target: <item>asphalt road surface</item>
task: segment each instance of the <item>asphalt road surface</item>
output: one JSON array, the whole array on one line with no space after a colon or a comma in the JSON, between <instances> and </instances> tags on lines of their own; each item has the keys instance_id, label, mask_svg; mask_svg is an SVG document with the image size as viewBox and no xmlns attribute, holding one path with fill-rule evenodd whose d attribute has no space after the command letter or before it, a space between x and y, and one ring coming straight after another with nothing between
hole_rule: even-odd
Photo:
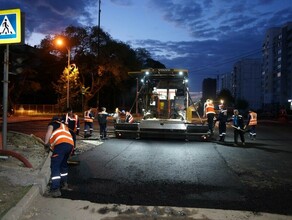
<instances>
[{"instance_id":1,"label":"asphalt road surface","mask_svg":"<svg viewBox=\"0 0 292 220\"><path fill-rule=\"evenodd\" d=\"M118 203L132 205L154 205L213 208L240 210L286 214L292 214L292 144L291 127L277 124L258 125L258 139L252 141L247 138L246 146L233 147L232 142L232 130L229 131L226 145L215 142L190 142L171 140L139 140L109 139L93 150L79 156L81 162L79 166L72 166L69 172L69 180L74 190L65 194L65 198L85 200L100 203Z\"/></svg>"},{"instance_id":2,"label":"asphalt road surface","mask_svg":"<svg viewBox=\"0 0 292 220\"><path fill-rule=\"evenodd\" d=\"M227 143L223 144L216 141L208 142L186 142L182 140L131 140L111 138L95 148L79 156L81 163L77 166L70 166L69 175L69 182L74 190L66 193L61 197L79 200L86 200L99 203L113 203L133 205L155 205L214 208L285 214L292 215L292 146L291 125L286 125L275 123L261 123L257 128L257 140L250 140L246 134L246 146L233 147L232 142L233 134L230 128L227 133ZM32 126L38 126L38 130L41 126L34 122Z\"/></svg>"}]
</instances>

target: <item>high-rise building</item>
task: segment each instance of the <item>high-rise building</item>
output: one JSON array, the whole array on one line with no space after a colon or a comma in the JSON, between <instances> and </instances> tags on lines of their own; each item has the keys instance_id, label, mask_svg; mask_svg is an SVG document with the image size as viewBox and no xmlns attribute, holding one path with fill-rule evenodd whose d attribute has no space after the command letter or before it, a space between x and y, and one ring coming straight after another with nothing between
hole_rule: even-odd
<instances>
[{"instance_id":1,"label":"high-rise building","mask_svg":"<svg viewBox=\"0 0 292 220\"><path fill-rule=\"evenodd\" d=\"M216 89L217 83L216 79L211 78L207 78L203 80L202 97L203 101L205 101L207 99L215 99L216 97L216 91L217 91Z\"/></svg>"},{"instance_id":2,"label":"high-rise building","mask_svg":"<svg viewBox=\"0 0 292 220\"><path fill-rule=\"evenodd\" d=\"M234 64L232 73L231 74L231 84L232 82L231 92L235 99L240 99L245 100L249 103L249 107L256 110L261 108L261 59L242 59Z\"/></svg>"},{"instance_id":3,"label":"high-rise building","mask_svg":"<svg viewBox=\"0 0 292 220\"><path fill-rule=\"evenodd\" d=\"M277 112L280 107L288 105L288 100L292 98L292 22L289 22L281 27L272 28L267 30L263 44L262 50L263 54L262 79L262 100L263 106L266 110L273 111Z\"/></svg>"},{"instance_id":4,"label":"high-rise building","mask_svg":"<svg viewBox=\"0 0 292 220\"><path fill-rule=\"evenodd\" d=\"M223 89L227 89L231 91L232 86L231 81L231 74L230 72L226 73L228 72L220 74L217 75L217 93L218 93Z\"/></svg>"}]
</instances>

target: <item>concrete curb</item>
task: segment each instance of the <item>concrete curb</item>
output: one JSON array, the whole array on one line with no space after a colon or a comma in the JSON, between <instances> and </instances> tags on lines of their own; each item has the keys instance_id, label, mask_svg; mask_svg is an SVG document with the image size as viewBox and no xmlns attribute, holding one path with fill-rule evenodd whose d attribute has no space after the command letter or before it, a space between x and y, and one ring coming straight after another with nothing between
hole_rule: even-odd
<instances>
[{"instance_id":1,"label":"concrete curb","mask_svg":"<svg viewBox=\"0 0 292 220\"><path fill-rule=\"evenodd\" d=\"M3 216L2 220L18 220L29 207L39 194L43 194L45 191L50 178L50 161L51 153L50 153L45 161L43 166L39 173L38 178L37 178L35 183L22 199L12 208Z\"/></svg>"}]
</instances>

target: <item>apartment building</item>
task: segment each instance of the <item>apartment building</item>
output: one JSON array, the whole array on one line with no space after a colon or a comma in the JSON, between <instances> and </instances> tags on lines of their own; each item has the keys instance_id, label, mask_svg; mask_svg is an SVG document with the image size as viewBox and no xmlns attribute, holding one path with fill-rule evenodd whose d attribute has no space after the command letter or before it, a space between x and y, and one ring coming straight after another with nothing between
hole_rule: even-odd
<instances>
[{"instance_id":1,"label":"apartment building","mask_svg":"<svg viewBox=\"0 0 292 220\"><path fill-rule=\"evenodd\" d=\"M249 107L256 110L261 108L261 59L242 59L234 64L232 73L231 74L231 93L235 99L242 99L248 101Z\"/></svg>"},{"instance_id":2,"label":"apartment building","mask_svg":"<svg viewBox=\"0 0 292 220\"><path fill-rule=\"evenodd\" d=\"M267 30L263 44L262 49L263 54L262 77L262 99L263 107L267 110L274 112L278 112L279 108L282 106L288 107L289 103L287 101L292 99L292 22L289 22L281 27L272 28Z\"/></svg>"}]
</instances>

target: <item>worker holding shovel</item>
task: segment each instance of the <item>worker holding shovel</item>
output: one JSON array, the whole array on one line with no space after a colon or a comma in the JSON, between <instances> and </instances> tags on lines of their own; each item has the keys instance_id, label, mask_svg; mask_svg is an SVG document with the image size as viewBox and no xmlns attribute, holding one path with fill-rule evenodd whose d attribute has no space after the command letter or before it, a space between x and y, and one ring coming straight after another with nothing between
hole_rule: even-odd
<instances>
[{"instance_id":1,"label":"worker holding shovel","mask_svg":"<svg viewBox=\"0 0 292 220\"><path fill-rule=\"evenodd\" d=\"M233 123L232 127L234 128L234 146L238 146L238 137L239 135L242 143L242 145L245 145L245 139L244 135L245 131L245 127L244 123L243 116L238 113L240 112L236 109L234 109L232 119Z\"/></svg>"}]
</instances>

